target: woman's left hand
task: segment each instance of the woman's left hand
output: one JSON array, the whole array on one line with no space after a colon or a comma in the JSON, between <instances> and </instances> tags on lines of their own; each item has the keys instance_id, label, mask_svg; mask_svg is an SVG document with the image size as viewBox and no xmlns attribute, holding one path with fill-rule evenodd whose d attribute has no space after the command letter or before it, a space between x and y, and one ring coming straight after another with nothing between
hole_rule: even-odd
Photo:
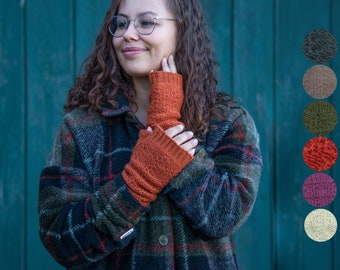
<instances>
[{"instance_id":1,"label":"woman's left hand","mask_svg":"<svg viewBox=\"0 0 340 270\"><path fill-rule=\"evenodd\" d=\"M161 65L162 71L167 72L177 73L177 71L173 55L170 55L168 58L164 57L161 62Z\"/></svg>"}]
</instances>

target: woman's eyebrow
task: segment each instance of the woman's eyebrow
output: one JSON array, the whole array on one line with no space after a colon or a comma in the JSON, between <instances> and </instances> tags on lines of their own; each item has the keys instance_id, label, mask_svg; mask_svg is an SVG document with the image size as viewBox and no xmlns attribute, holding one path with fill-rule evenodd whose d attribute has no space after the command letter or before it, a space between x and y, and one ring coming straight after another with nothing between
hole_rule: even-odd
<instances>
[{"instance_id":1,"label":"woman's eyebrow","mask_svg":"<svg viewBox=\"0 0 340 270\"><path fill-rule=\"evenodd\" d=\"M159 15L158 14L152 11L142 11L144 12L140 12L136 14L136 17L142 15L147 14L151 14L155 16ZM128 18L130 17L126 14L122 13L117 13L117 15L123 16Z\"/></svg>"}]
</instances>

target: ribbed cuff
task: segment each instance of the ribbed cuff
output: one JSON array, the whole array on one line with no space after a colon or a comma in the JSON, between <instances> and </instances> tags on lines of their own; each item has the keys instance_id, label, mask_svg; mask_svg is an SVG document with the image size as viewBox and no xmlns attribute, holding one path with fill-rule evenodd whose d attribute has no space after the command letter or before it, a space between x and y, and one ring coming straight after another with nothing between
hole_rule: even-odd
<instances>
[{"instance_id":1,"label":"ribbed cuff","mask_svg":"<svg viewBox=\"0 0 340 270\"><path fill-rule=\"evenodd\" d=\"M170 84L176 87L183 87L183 82L182 77L180 74L169 72L160 71L156 71L154 72L150 72L149 75L149 79L151 83L151 85L166 84Z\"/></svg>"},{"instance_id":2,"label":"ribbed cuff","mask_svg":"<svg viewBox=\"0 0 340 270\"><path fill-rule=\"evenodd\" d=\"M183 168L183 164L187 165L189 162L193 160L193 156L192 156L186 151L182 148L171 138L167 135L165 133L161 127L157 125L149 136L150 140L155 141L153 142L158 142L157 144L159 148L160 153L163 152L163 154L172 157L174 164L172 165L179 168ZM167 167L167 164L166 166L163 167Z\"/></svg>"},{"instance_id":3,"label":"ribbed cuff","mask_svg":"<svg viewBox=\"0 0 340 270\"><path fill-rule=\"evenodd\" d=\"M134 150L130 161L125 167L122 173L122 175L132 195L144 206L148 206L171 180L181 172L185 166L193 160L193 157L186 151L179 146L173 139L166 135L164 131L160 127L156 126L152 132L147 135L145 131L141 131L140 138L137 143Z\"/></svg>"}]
</instances>

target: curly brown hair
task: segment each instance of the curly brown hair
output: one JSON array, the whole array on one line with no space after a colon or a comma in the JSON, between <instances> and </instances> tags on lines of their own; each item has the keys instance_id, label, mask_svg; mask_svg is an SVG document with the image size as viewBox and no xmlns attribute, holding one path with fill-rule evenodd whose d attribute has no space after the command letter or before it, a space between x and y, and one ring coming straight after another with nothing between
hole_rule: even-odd
<instances>
[{"instance_id":1,"label":"curly brown hair","mask_svg":"<svg viewBox=\"0 0 340 270\"><path fill-rule=\"evenodd\" d=\"M222 94L218 94L216 90L217 81L215 73L217 65L209 38L201 9L201 6L198 0L167 0L167 4L170 12L174 15L177 20L178 31L176 51L174 55L176 62L177 72L183 76L184 94L185 98L181 109L182 121L185 125L187 129L192 131L198 136L206 133L209 127L209 123L213 115L223 116L223 112L214 110L216 102L220 99L227 100L228 96ZM108 103L117 108L116 99L119 93L123 91L129 103L136 105L134 101L136 94L133 85L132 79L125 73L120 65L112 44L112 37L108 30L109 24L118 11L120 0L113 0L107 12L100 31L97 37L94 50L84 62L85 69L83 74L78 76L73 86L68 93L67 102L64 107L66 112L79 107L89 111L101 111L103 106Z\"/></svg>"}]
</instances>

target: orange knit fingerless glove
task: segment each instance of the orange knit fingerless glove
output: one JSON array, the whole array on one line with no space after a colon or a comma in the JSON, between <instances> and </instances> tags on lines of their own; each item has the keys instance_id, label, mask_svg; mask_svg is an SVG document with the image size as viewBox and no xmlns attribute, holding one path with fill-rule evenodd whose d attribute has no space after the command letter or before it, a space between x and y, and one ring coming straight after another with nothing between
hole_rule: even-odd
<instances>
[{"instance_id":1,"label":"orange knit fingerless glove","mask_svg":"<svg viewBox=\"0 0 340 270\"><path fill-rule=\"evenodd\" d=\"M161 71L157 71L149 73L149 79L151 83L150 99L150 103L148 111L148 117L146 125L147 127L149 126L153 128L158 125L164 130L174 126L180 124L181 113L180 113L182 105L184 98L182 76L176 73L165 72Z\"/></svg>"},{"instance_id":2,"label":"orange knit fingerless glove","mask_svg":"<svg viewBox=\"0 0 340 270\"><path fill-rule=\"evenodd\" d=\"M177 143L164 133L162 129L157 127L151 132L144 130L140 130L140 136L134 149L129 163L125 167L122 173L122 175L128 188L131 193L143 206L147 206L158 197L157 196L170 181L182 171L182 170L193 158L189 153L181 148Z\"/></svg>"}]
</instances>

